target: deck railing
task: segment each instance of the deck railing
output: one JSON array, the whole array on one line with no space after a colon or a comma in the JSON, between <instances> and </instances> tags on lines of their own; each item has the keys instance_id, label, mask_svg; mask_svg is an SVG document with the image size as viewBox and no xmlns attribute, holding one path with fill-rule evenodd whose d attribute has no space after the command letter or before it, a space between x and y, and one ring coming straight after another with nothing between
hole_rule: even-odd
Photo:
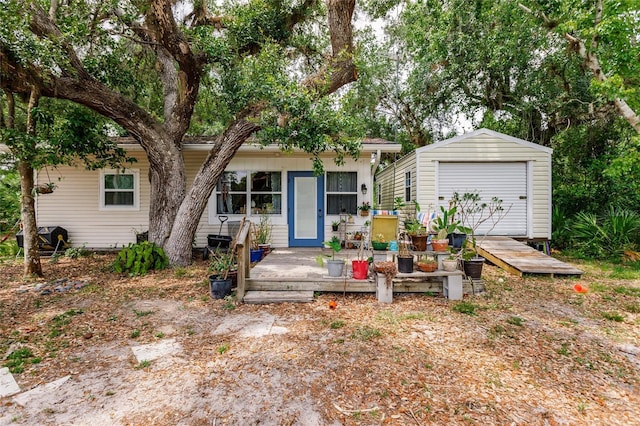
<instances>
[{"instance_id":1,"label":"deck railing","mask_svg":"<svg viewBox=\"0 0 640 426\"><path fill-rule=\"evenodd\" d=\"M237 236L235 244L235 248L237 256L238 270L237 280L236 299L241 302L244 297L246 292L246 279L250 277L250 254L251 222L245 219L243 219L239 230Z\"/></svg>"}]
</instances>

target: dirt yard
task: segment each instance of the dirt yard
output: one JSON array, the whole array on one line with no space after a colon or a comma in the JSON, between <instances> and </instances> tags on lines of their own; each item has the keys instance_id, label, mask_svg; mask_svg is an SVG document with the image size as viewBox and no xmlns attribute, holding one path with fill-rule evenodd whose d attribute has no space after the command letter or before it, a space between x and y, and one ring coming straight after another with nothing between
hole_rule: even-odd
<instances>
[{"instance_id":1,"label":"dirt yard","mask_svg":"<svg viewBox=\"0 0 640 426\"><path fill-rule=\"evenodd\" d=\"M209 298L205 264L132 278L110 273L112 255L71 260L64 257L54 264L45 261L46 280L22 280L20 264L0 264L0 353L2 364L21 371L13 374L21 392L0 399L0 424L59 425L383 425L471 424L484 425L640 425L640 281L625 269L600 270L588 265L575 265L588 271L582 279L516 278L488 265L485 269L486 294L455 302L423 294L396 296L392 305L378 305L374 295L322 294L309 304L247 305ZM590 289L585 295L574 291L576 282ZM337 309L329 309L330 300L337 301Z\"/></svg>"}]
</instances>

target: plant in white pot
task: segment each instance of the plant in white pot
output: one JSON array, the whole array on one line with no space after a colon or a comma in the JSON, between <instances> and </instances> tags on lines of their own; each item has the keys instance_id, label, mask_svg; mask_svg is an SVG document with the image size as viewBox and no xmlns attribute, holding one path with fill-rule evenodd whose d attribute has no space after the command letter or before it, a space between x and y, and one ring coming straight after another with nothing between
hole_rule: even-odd
<instances>
[{"instance_id":1,"label":"plant in white pot","mask_svg":"<svg viewBox=\"0 0 640 426\"><path fill-rule=\"evenodd\" d=\"M488 221L489 225L484 231L480 244L484 239L510 211L511 205L506 210L502 205L502 200L496 197L492 197L489 202L483 202L481 195L477 192L467 192L462 194L455 192L452 199L452 204L455 205L460 222L467 229L470 235L461 251L462 262L465 275L475 279L480 279L483 265L485 259L478 255L478 249L477 234L481 225Z\"/></svg>"},{"instance_id":2,"label":"plant in white pot","mask_svg":"<svg viewBox=\"0 0 640 426\"><path fill-rule=\"evenodd\" d=\"M324 245L328 247L332 250L331 256L327 255L320 255L316 257L316 261L320 266L324 266L324 256L329 257L326 262L327 262L328 275L332 277L338 277L342 276L345 263L343 259L336 259L335 254L340 251L342 247L340 239L336 236L333 236L331 240L323 242Z\"/></svg>"}]
</instances>

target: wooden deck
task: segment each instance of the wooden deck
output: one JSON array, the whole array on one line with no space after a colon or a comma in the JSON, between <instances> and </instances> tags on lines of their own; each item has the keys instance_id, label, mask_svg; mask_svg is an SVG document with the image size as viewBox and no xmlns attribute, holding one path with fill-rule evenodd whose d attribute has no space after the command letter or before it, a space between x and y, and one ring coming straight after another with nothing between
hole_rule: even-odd
<instances>
[{"instance_id":1,"label":"wooden deck","mask_svg":"<svg viewBox=\"0 0 640 426\"><path fill-rule=\"evenodd\" d=\"M479 254L495 265L509 272L519 276L528 275L569 276L579 276L583 274L583 271L556 259L525 244L508 237L487 237L481 242L479 242Z\"/></svg>"},{"instance_id":2,"label":"wooden deck","mask_svg":"<svg viewBox=\"0 0 640 426\"><path fill-rule=\"evenodd\" d=\"M246 303L270 303L284 301L300 301L299 297L307 298L315 292L357 292L376 293L376 285L373 274L369 274L369 278L365 280L358 280L351 278L351 261L357 257L357 250L343 250L336 256L347 260L347 272L345 276L337 278L328 276L326 266L319 266L315 260L316 256L323 254L330 254L330 250L323 250L319 248L278 248L273 251L251 269L248 277L245 281L245 288L246 296L241 297ZM442 271L437 271L432 273L415 272L410 274L398 274L397 280L394 284L394 293L425 293L440 294L443 290L442 278L449 273ZM478 283L465 282L464 291L466 295L477 291ZM288 300L285 294L280 295L275 292L290 293L292 300ZM387 260L393 259L390 251Z\"/></svg>"}]
</instances>

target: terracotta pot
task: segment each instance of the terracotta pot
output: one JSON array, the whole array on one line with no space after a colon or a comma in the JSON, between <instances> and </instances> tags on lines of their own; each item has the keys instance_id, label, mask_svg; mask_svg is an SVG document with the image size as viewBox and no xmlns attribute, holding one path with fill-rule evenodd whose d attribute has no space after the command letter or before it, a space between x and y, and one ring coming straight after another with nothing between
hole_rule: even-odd
<instances>
[{"instance_id":1,"label":"terracotta pot","mask_svg":"<svg viewBox=\"0 0 640 426\"><path fill-rule=\"evenodd\" d=\"M449 241L448 239L440 240L436 239L432 239L431 242L432 247L433 251L440 252L447 251Z\"/></svg>"},{"instance_id":2,"label":"terracotta pot","mask_svg":"<svg viewBox=\"0 0 640 426\"><path fill-rule=\"evenodd\" d=\"M434 272L437 268L437 262L418 262L417 265L419 270L423 272Z\"/></svg>"}]
</instances>

